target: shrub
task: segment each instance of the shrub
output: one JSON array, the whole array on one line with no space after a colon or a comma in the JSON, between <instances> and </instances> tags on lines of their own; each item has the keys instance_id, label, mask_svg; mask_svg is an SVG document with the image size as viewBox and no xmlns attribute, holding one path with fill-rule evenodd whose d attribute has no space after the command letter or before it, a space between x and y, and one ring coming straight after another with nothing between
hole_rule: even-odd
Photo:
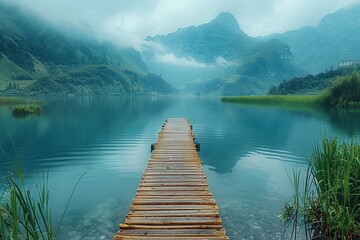
<instances>
[{"instance_id":1,"label":"shrub","mask_svg":"<svg viewBox=\"0 0 360 240\"><path fill-rule=\"evenodd\" d=\"M338 78L325 93L325 101L328 105L343 108L347 108L356 107L360 105L360 74L356 72L352 73L354 74Z\"/></svg>"}]
</instances>

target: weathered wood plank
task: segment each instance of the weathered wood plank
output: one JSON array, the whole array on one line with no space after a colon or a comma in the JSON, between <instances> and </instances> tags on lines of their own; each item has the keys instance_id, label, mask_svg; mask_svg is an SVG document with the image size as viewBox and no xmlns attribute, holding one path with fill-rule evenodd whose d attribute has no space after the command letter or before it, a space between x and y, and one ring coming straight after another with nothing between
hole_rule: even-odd
<instances>
[{"instance_id":1,"label":"weathered wood plank","mask_svg":"<svg viewBox=\"0 0 360 240\"><path fill-rule=\"evenodd\" d=\"M166 182L158 183L145 183L143 182L139 184L141 185L139 186L144 187L179 187L196 186L207 186L207 184L203 182L170 182L164 183Z\"/></svg>"},{"instance_id":2,"label":"weathered wood plank","mask_svg":"<svg viewBox=\"0 0 360 240\"><path fill-rule=\"evenodd\" d=\"M184 119L168 119L163 126L149 160L147 169L143 172L136 196L134 198L124 224L120 224L119 230L113 239L115 240L126 239L132 240L136 239L140 240L145 239L179 239L228 239L223 228L218 208L209 190L206 178L201 165L201 160L197 153L191 126L188 120Z\"/></svg>"},{"instance_id":3,"label":"weathered wood plank","mask_svg":"<svg viewBox=\"0 0 360 240\"><path fill-rule=\"evenodd\" d=\"M143 224L139 225L133 224L120 224L119 228L122 229L152 229L165 230L178 229L176 230L185 229L217 229L219 230L223 229L221 224L195 224L189 225L185 224L179 225L149 225Z\"/></svg>"},{"instance_id":4,"label":"weathered wood plank","mask_svg":"<svg viewBox=\"0 0 360 240\"><path fill-rule=\"evenodd\" d=\"M158 236L163 236L165 235L169 237L171 236L178 237L182 237L191 236L195 234L199 237L214 236L225 235L225 231L223 230L211 229L188 229L176 230L178 229L163 231L165 230L151 229L131 229L127 230L123 230L130 236L149 236L153 237Z\"/></svg>"},{"instance_id":5,"label":"weathered wood plank","mask_svg":"<svg viewBox=\"0 0 360 240\"><path fill-rule=\"evenodd\" d=\"M130 206L130 210L133 211L150 211L169 210L218 210L218 206L216 205L171 205L134 205L134 204Z\"/></svg>"},{"instance_id":6,"label":"weathered wood plank","mask_svg":"<svg viewBox=\"0 0 360 240\"><path fill-rule=\"evenodd\" d=\"M218 237L220 236L212 237L214 236L204 238L203 236L198 237L197 235L187 237L165 236L158 236L154 237L148 236L126 236L122 237L118 235L117 235L112 239L115 240L121 240L119 239L128 240L139 240L150 239L169 240L190 240L194 239L209 240L216 240L229 239L228 237L224 236Z\"/></svg>"},{"instance_id":7,"label":"weathered wood plank","mask_svg":"<svg viewBox=\"0 0 360 240\"><path fill-rule=\"evenodd\" d=\"M201 186L199 187L139 187L138 190L139 192L146 191L206 191L204 190L208 191L209 190L208 187Z\"/></svg>"},{"instance_id":8,"label":"weathered wood plank","mask_svg":"<svg viewBox=\"0 0 360 240\"><path fill-rule=\"evenodd\" d=\"M208 191L198 191L194 192L184 191L161 191L157 192L155 191L152 191L148 192L138 192L136 196L165 196L163 197L170 196L189 196L193 197L202 196L212 196L212 194Z\"/></svg>"},{"instance_id":9,"label":"weathered wood plank","mask_svg":"<svg viewBox=\"0 0 360 240\"><path fill-rule=\"evenodd\" d=\"M216 210L160 210L158 211L137 211L129 212L128 216L155 216L153 217L161 216L165 216L163 217L170 216L184 216L182 217L191 216L209 216L218 217L220 213Z\"/></svg>"},{"instance_id":10,"label":"weathered wood plank","mask_svg":"<svg viewBox=\"0 0 360 240\"><path fill-rule=\"evenodd\" d=\"M190 205L216 205L216 204L213 199L142 199L136 198L133 200L133 204L142 205L185 205L183 204Z\"/></svg>"},{"instance_id":11,"label":"weathered wood plank","mask_svg":"<svg viewBox=\"0 0 360 240\"><path fill-rule=\"evenodd\" d=\"M218 225L222 223L220 218L216 217L163 217L136 217L128 216L125 220L125 224L130 224L128 225L134 224L155 225L175 225L184 224L188 225L197 224L214 225Z\"/></svg>"}]
</instances>

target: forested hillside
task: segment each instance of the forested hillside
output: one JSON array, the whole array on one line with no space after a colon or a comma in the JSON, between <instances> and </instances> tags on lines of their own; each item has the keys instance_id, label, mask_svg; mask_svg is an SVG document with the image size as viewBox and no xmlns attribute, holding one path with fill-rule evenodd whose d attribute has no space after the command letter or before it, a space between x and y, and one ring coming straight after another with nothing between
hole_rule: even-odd
<instances>
[{"instance_id":1,"label":"forested hillside","mask_svg":"<svg viewBox=\"0 0 360 240\"><path fill-rule=\"evenodd\" d=\"M319 73L315 75L310 74L304 77L295 77L289 80L285 80L277 86L273 86L268 90L268 95L282 95L295 94L314 93L319 92L329 87L336 78L347 75L354 71L359 71L360 68L339 68L335 70L331 70Z\"/></svg>"},{"instance_id":2,"label":"forested hillside","mask_svg":"<svg viewBox=\"0 0 360 240\"><path fill-rule=\"evenodd\" d=\"M34 16L24 13L16 7L0 2L0 89L3 94L113 94L127 95L131 94L172 93L174 89L160 77L149 73L147 68L138 52L131 48L122 48L110 43L100 43L87 36L79 37L72 37Z\"/></svg>"}]
</instances>

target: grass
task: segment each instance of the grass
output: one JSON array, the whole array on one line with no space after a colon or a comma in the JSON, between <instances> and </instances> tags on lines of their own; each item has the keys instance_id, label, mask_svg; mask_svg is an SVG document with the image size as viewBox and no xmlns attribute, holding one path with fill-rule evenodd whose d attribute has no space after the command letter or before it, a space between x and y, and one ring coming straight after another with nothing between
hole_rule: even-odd
<instances>
[{"instance_id":1,"label":"grass","mask_svg":"<svg viewBox=\"0 0 360 240\"><path fill-rule=\"evenodd\" d=\"M0 97L0 105L18 104L21 104L26 103L26 100L22 98L12 97Z\"/></svg>"},{"instance_id":2,"label":"grass","mask_svg":"<svg viewBox=\"0 0 360 240\"><path fill-rule=\"evenodd\" d=\"M330 87L326 89L322 92L315 95L273 95L251 96L236 96L222 97L220 101L256 105L296 106L327 107L349 109L360 109L360 73L354 71L352 74L337 78Z\"/></svg>"},{"instance_id":3,"label":"grass","mask_svg":"<svg viewBox=\"0 0 360 240\"><path fill-rule=\"evenodd\" d=\"M322 95L263 95L259 96L237 96L221 97L221 101L225 102L236 103L248 104L259 105L273 105L296 106L320 106L324 105L324 100Z\"/></svg>"},{"instance_id":4,"label":"grass","mask_svg":"<svg viewBox=\"0 0 360 240\"><path fill-rule=\"evenodd\" d=\"M23 116L31 114L40 114L41 110L40 106L31 104L21 104L23 105L18 105L14 106L13 111L13 115L16 116Z\"/></svg>"},{"instance_id":5,"label":"grass","mask_svg":"<svg viewBox=\"0 0 360 240\"><path fill-rule=\"evenodd\" d=\"M292 223L292 230L293 236L296 240L296 232L299 225L304 225L308 239L360 239L360 146L353 142L349 143L341 142L336 138L325 138L320 145L315 145L313 149L312 157L309 162L307 173L304 182L304 189L299 192L300 181L300 174L294 173L293 183L294 189L294 194L292 198L284 204L280 219L290 226Z\"/></svg>"},{"instance_id":6,"label":"grass","mask_svg":"<svg viewBox=\"0 0 360 240\"><path fill-rule=\"evenodd\" d=\"M36 100L24 98L18 97L0 97L0 106L3 105L8 105L25 104L41 104L41 100Z\"/></svg>"},{"instance_id":7,"label":"grass","mask_svg":"<svg viewBox=\"0 0 360 240\"><path fill-rule=\"evenodd\" d=\"M55 229L52 222L52 211L49 204L50 194L48 182L48 173L43 174L43 181L41 185L36 185L35 190L31 189L26 186L21 166L19 161L17 175L9 174L6 178L5 188L0 197L0 239L9 240L27 239L36 240L49 240L56 239L59 230L64 217L76 188L84 174L80 176L71 194L57 228Z\"/></svg>"},{"instance_id":8,"label":"grass","mask_svg":"<svg viewBox=\"0 0 360 240\"><path fill-rule=\"evenodd\" d=\"M33 240L41 239L55 239L54 227L53 228L51 211L49 205L49 199L50 197L48 183L48 175L43 174L43 184L39 186L36 186L36 196L34 196L31 190L26 187L22 171L20 169L17 174L17 179L12 174L7 176L6 179L5 189L1 195L2 205L0 208L0 239L35 239Z\"/></svg>"},{"instance_id":9,"label":"grass","mask_svg":"<svg viewBox=\"0 0 360 240\"><path fill-rule=\"evenodd\" d=\"M40 103L42 102L38 100L31 100L22 98L12 97L0 97L0 106L3 105L14 105L12 109L12 112L15 117L21 117L26 116L32 114L40 114L41 110Z\"/></svg>"}]
</instances>

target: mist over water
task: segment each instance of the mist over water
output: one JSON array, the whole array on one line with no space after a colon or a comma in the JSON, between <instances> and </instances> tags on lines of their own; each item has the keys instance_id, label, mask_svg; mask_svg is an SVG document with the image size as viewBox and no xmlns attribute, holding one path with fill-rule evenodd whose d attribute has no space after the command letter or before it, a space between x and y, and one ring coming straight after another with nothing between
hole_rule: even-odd
<instances>
[{"instance_id":1,"label":"mist over water","mask_svg":"<svg viewBox=\"0 0 360 240\"><path fill-rule=\"evenodd\" d=\"M300 170L306 166L306 157L310 156L313 144L326 135L336 134L345 139L349 139L353 135L359 140L359 112L329 111L314 109L294 109L255 107L223 103L217 98L191 97L65 97L44 99L43 111L40 116L31 116L27 118L14 118L11 113L11 107L5 106L0 107L0 145L5 152L0 151L1 176L14 170L17 155L21 160L28 186L32 187L42 181L42 171L49 171L49 184L51 188L51 201L55 223L59 219L76 182L83 173L85 174L77 188L64 222L59 239L75 239L80 234L85 240L89 233L96 237L106 236L93 226L99 226L115 234L119 223L123 221L133 198L150 155L150 145L156 141L163 122L169 117L185 117L191 121L196 139L201 145L200 155L210 188L219 207L224 225L231 239L288 239L282 235L284 227L277 219L282 202L290 196L292 190L288 175L294 168Z\"/></svg>"}]
</instances>

